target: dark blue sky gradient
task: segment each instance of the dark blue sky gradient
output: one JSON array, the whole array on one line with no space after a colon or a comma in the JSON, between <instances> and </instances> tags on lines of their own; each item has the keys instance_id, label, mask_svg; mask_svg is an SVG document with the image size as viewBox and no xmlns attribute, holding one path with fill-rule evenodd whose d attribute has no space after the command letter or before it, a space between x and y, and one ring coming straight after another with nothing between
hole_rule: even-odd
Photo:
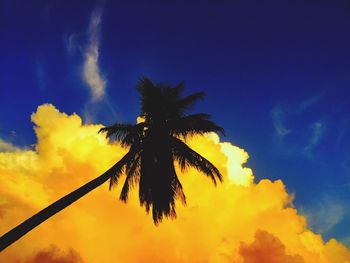
<instances>
[{"instance_id":1,"label":"dark blue sky gradient","mask_svg":"<svg viewBox=\"0 0 350 263\"><path fill-rule=\"evenodd\" d=\"M100 69L107 81L107 96L115 112L105 105L97 105L95 122L110 124L114 121L134 121L138 111L138 96L134 88L140 76L148 76L157 82L163 81L175 84L184 79L188 93L203 90L207 93L205 100L199 103L196 110L211 113L215 121L226 128L227 140L245 149L251 156L248 166L253 168L257 179L265 178L282 179L290 191L296 194L295 203L299 210L308 215L313 228L323 233L326 238L335 237L350 245L350 210L346 209L350 198L350 30L350 2L342 1L209 1L205 2L157 1L133 3L129 1L108 1L104 4L92 1L0 1L0 106L0 137L17 145L28 147L36 141L29 115L42 103L52 103L61 111L83 115L90 96L81 76L84 49L88 43L87 30L93 9L104 8L100 36ZM340 219L332 221L332 205L341 207ZM69 39L73 34L76 47L69 51L67 47ZM288 132L284 134L275 129L279 125ZM327 227L324 222L333 222Z\"/></svg>"}]
</instances>

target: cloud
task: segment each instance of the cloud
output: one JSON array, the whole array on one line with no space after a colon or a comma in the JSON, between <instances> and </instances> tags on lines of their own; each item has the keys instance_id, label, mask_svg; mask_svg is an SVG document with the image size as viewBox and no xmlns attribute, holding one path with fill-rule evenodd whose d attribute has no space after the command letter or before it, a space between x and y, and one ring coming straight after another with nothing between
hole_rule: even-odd
<instances>
[{"instance_id":1,"label":"cloud","mask_svg":"<svg viewBox=\"0 0 350 263\"><path fill-rule=\"evenodd\" d=\"M87 88L90 94L89 98L82 109L84 121L88 123L92 123L97 119L107 120L110 122L115 122L118 116L117 112L110 101L110 99L107 95L106 89L107 85L107 79L101 72L99 63L100 49L101 33L100 35L103 10L103 2L101 6L94 9L91 15L87 30L83 32L75 32L64 35L64 42L68 55L72 57L78 54L79 60L83 59L80 75L84 83L84 88Z\"/></svg>"},{"instance_id":2,"label":"cloud","mask_svg":"<svg viewBox=\"0 0 350 263\"><path fill-rule=\"evenodd\" d=\"M285 247L279 239L273 235L265 231L258 230L255 235L254 241L250 245L242 243L239 250L240 255L243 257L243 262L246 263L303 263L305 262L300 255L287 255Z\"/></svg>"},{"instance_id":3,"label":"cloud","mask_svg":"<svg viewBox=\"0 0 350 263\"><path fill-rule=\"evenodd\" d=\"M12 152L18 150L17 147L10 143L5 141L4 140L0 138L0 152Z\"/></svg>"},{"instance_id":4,"label":"cloud","mask_svg":"<svg viewBox=\"0 0 350 263\"><path fill-rule=\"evenodd\" d=\"M290 129L286 128L286 126L284 123L284 113L281 109L275 108L276 109L272 110L271 114L276 135L281 138L282 138L291 133L293 131Z\"/></svg>"},{"instance_id":5,"label":"cloud","mask_svg":"<svg viewBox=\"0 0 350 263\"><path fill-rule=\"evenodd\" d=\"M69 249L67 253L63 253L60 249L55 246L50 246L49 248L41 250L37 252L30 258L23 261L17 262L20 263L83 263L83 261L79 255L75 250L71 249Z\"/></svg>"},{"instance_id":6,"label":"cloud","mask_svg":"<svg viewBox=\"0 0 350 263\"><path fill-rule=\"evenodd\" d=\"M33 260L33 253L47 250L47 244L54 244L61 252L74 248L83 260L90 263L99 262L103 263L116 262L178 262L243 263L254 262L254 255L270 253L285 260L302 260L306 263L337 263L350 261L350 251L339 242L333 239L325 243L321 236L311 231L306 222L306 218L299 214L292 204L293 198L286 190L282 180L271 181L265 179L255 182L252 170L244 166L249 155L242 149L227 142L222 142L216 133L192 138L187 143L214 163L223 172L224 182L215 188L210 179L192 169L188 169L185 174L179 173L187 198L187 207L177 203L178 218L174 220L166 220L157 227L153 224L152 218L139 206L137 193L131 193L129 202L125 204L118 200L122 182L113 191L108 191L108 184L104 184L39 226L0 254L0 262L15 263ZM0 204L6 204L6 208L2 210L0 233L4 233L39 210L102 173L125 154L126 150L117 144L111 144L97 131L103 126L94 124L84 125L77 114L69 115L60 112L52 105L46 104L39 107L32 117L37 137L36 150L23 150L0 153Z\"/></svg>"},{"instance_id":7,"label":"cloud","mask_svg":"<svg viewBox=\"0 0 350 263\"><path fill-rule=\"evenodd\" d=\"M90 24L88 30L88 34L89 40L84 56L83 74L83 78L90 90L92 97L92 101L97 101L101 99L105 95L106 82L105 78L101 74L98 62L99 54L99 45L100 39L99 39L101 19L102 19L102 9L97 9L91 14ZM73 39L69 38L68 45L69 43L69 49L73 49L74 45L73 43Z\"/></svg>"},{"instance_id":8,"label":"cloud","mask_svg":"<svg viewBox=\"0 0 350 263\"><path fill-rule=\"evenodd\" d=\"M6 210L8 207L8 205L6 204L1 204L0 202L0 219L2 219L6 212Z\"/></svg>"},{"instance_id":9,"label":"cloud","mask_svg":"<svg viewBox=\"0 0 350 263\"><path fill-rule=\"evenodd\" d=\"M313 96L294 106L286 105L282 107L281 105L274 107L271 112L272 123L277 140L276 141L277 145L282 149L284 154L298 154L302 153L306 158L313 158L314 150L320 142L326 131L326 122L320 120L311 122L307 120L306 124L304 115L307 110L322 98L319 96ZM294 124L290 127L287 127L286 122Z\"/></svg>"},{"instance_id":10,"label":"cloud","mask_svg":"<svg viewBox=\"0 0 350 263\"><path fill-rule=\"evenodd\" d=\"M339 122L339 126L338 135L336 139L336 144L337 142L338 146L342 146L342 145L345 141L344 139L348 136L349 132L349 121L347 119L343 119Z\"/></svg>"},{"instance_id":11,"label":"cloud","mask_svg":"<svg viewBox=\"0 0 350 263\"><path fill-rule=\"evenodd\" d=\"M296 112L301 113L303 112L321 100L321 95L316 95L306 99L299 104L295 109Z\"/></svg>"},{"instance_id":12,"label":"cloud","mask_svg":"<svg viewBox=\"0 0 350 263\"><path fill-rule=\"evenodd\" d=\"M46 89L47 83L45 75L45 66L43 62L41 61L37 61L35 69L35 75L37 83L38 88L42 91Z\"/></svg>"},{"instance_id":13,"label":"cloud","mask_svg":"<svg viewBox=\"0 0 350 263\"><path fill-rule=\"evenodd\" d=\"M305 147L304 146L304 151L310 153L319 143L321 139L325 132L325 126L323 122L319 121L315 122L311 125L312 134L309 141Z\"/></svg>"},{"instance_id":14,"label":"cloud","mask_svg":"<svg viewBox=\"0 0 350 263\"><path fill-rule=\"evenodd\" d=\"M329 195L324 195L320 201L315 204L314 203L310 209L306 209L305 213L309 221L311 227L316 231L324 234L331 230L335 226L343 219L346 212L346 205L341 201Z\"/></svg>"},{"instance_id":15,"label":"cloud","mask_svg":"<svg viewBox=\"0 0 350 263\"><path fill-rule=\"evenodd\" d=\"M318 95L309 98L296 105L292 106L294 107L288 106L282 107L281 105L274 107L274 108L271 112L271 116L276 135L281 138L282 138L291 133L292 129L291 128L287 128L285 122L286 117L289 116L288 117L301 114L307 110L312 106L318 102L322 98Z\"/></svg>"},{"instance_id":16,"label":"cloud","mask_svg":"<svg viewBox=\"0 0 350 263\"><path fill-rule=\"evenodd\" d=\"M77 50L81 50L81 45L78 44L79 34L76 33L73 33L66 35L64 38L65 45L67 50L68 54L73 55Z\"/></svg>"}]
</instances>

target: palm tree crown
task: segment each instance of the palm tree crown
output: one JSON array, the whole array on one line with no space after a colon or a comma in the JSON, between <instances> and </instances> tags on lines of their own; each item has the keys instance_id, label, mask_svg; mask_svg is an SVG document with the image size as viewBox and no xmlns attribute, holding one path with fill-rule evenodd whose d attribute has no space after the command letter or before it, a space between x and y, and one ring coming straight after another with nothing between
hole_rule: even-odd
<instances>
[{"instance_id":1,"label":"palm tree crown","mask_svg":"<svg viewBox=\"0 0 350 263\"><path fill-rule=\"evenodd\" d=\"M117 183L121 174L125 172L126 178L119 198L126 203L129 191L134 185L139 184L139 198L141 206L144 206L148 213L152 207L152 213L155 224L159 223L163 217L176 217L175 200L178 199L185 204L186 200L182 187L175 170L174 161L178 162L182 171L191 166L210 177L215 185L217 180L222 181L222 175L212 163L188 146L184 141L188 136L213 132L225 133L223 129L210 120L210 115L202 113L188 115L189 111L196 101L204 96L203 91L183 97L182 93L184 86L183 82L173 87L163 84L155 84L147 78L142 78L136 88L140 94L141 106L140 115L143 121L137 124L131 124L117 123L111 126L102 128L99 132L106 133L107 137L115 140L125 147L129 147L129 151L114 167L111 171L110 182L110 188Z\"/></svg>"}]
</instances>

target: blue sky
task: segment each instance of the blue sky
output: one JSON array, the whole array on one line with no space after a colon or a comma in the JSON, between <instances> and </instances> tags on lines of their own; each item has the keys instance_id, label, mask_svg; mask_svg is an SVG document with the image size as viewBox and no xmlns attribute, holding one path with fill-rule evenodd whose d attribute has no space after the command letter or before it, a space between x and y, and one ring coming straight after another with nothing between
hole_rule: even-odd
<instances>
[{"instance_id":1,"label":"blue sky","mask_svg":"<svg viewBox=\"0 0 350 263\"><path fill-rule=\"evenodd\" d=\"M29 115L42 103L52 103L60 110L69 113L76 112L84 117L84 121L110 124L116 121L134 121L138 112L138 96L134 88L140 76L148 76L157 82L178 83L184 79L188 93L200 90L206 91L206 98L198 104L196 110L211 113L215 121L224 127L227 135L225 139L245 149L250 155L248 166L253 168L256 178L282 179L290 192L295 193L295 204L301 212L307 215L313 228L327 238L334 237L350 245L350 212L347 205L350 200L350 33L350 4L345 1L253 1L208 1L204 2L166 1L133 2L123 1L11 1L1 0L0 5L0 52L0 138L22 147L30 147L36 141Z\"/></svg>"}]
</instances>

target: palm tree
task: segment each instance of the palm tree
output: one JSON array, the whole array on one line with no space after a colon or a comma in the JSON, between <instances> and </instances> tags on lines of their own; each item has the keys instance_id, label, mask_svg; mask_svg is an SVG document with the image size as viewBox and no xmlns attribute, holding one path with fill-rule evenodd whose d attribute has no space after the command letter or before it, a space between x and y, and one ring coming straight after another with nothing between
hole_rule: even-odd
<instances>
[{"instance_id":1,"label":"palm tree","mask_svg":"<svg viewBox=\"0 0 350 263\"><path fill-rule=\"evenodd\" d=\"M119 161L103 174L55 202L0 237L0 252L41 223L105 182L110 178L110 189L117 183L123 172L127 175L120 196L120 200L127 202L129 190L138 183L140 205L145 207L147 213L152 209L153 220L156 225L165 217L176 217L175 202L176 198L185 204L186 200L182 187L175 170L174 161L178 162L180 168L184 171L188 167L193 167L204 174L210 177L215 185L217 180L222 181L222 176L218 169L209 161L188 146L184 141L188 136L213 132L219 132L224 133L223 129L210 120L210 115L201 113L186 115L194 104L205 95L202 91L185 97L181 97L184 86L183 82L174 87L163 84L155 84L147 78L142 78L136 88L141 96L141 116L143 121L137 124L123 124L119 123L100 129L100 133L105 133L108 138L113 139L129 150Z\"/></svg>"}]
</instances>

